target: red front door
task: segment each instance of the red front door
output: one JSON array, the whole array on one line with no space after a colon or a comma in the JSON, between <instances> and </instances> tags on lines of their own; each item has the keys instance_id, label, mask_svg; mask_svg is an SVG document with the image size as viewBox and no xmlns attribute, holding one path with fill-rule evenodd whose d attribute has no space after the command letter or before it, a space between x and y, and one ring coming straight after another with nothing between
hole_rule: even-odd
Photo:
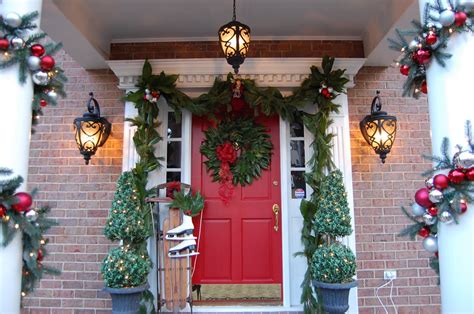
<instances>
[{"instance_id":1,"label":"red front door","mask_svg":"<svg viewBox=\"0 0 474 314\"><path fill-rule=\"evenodd\" d=\"M200 152L200 146L204 138L203 131L209 126L206 120L194 117L193 122L192 157L192 185L194 190L200 190L205 199L205 206L203 214L201 231L199 230L200 216L194 220L195 228L195 235L200 235L199 246L200 255L198 256L193 280L193 284L223 284L282 283L281 230L281 212L276 219L272 208L275 204L281 208L280 182L279 129L279 117L260 118L256 121L266 126L270 135L273 146L273 152L270 169L263 171L261 177L249 186L243 187L239 185L235 187L233 196L228 205L224 204L219 197L218 192L219 184L212 181L204 163L205 159Z\"/></svg>"}]
</instances>

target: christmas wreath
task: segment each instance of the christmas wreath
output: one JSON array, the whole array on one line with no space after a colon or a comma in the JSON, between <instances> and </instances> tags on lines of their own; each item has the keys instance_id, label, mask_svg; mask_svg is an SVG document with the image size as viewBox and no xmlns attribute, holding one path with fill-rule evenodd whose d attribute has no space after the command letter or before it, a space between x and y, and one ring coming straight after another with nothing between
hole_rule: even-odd
<instances>
[{"instance_id":1,"label":"christmas wreath","mask_svg":"<svg viewBox=\"0 0 474 314\"><path fill-rule=\"evenodd\" d=\"M220 183L219 194L222 200L227 203L233 195L233 186L239 184L243 186L251 184L255 178L260 177L262 169L266 169L270 166L272 150L273 147L269 135L266 131L265 127L256 123L251 119L242 117L232 120L225 120L220 122L216 127L212 127L205 131L205 139L201 146L200 151L208 160L204 162L214 181Z\"/></svg>"},{"instance_id":2,"label":"christmas wreath","mask_svg":"<svg viewBox=\"0 0 474 314\"><path fill-rule=\"evenodd\" d=\"M411 22L415 29L403 31L396 29L398 40L389 39L391 49L403 52L396 64L400 66L400 73L408 77L403 87L403 96L411 95L416 98L418 97L420 92L427 94L426 69L434 58L440 65L445 66L445 60L451 57L451 55L443 51L451 35L455 33L469 32L473 32L474 3L465 1L454 6L453 0L448 1L450 5L446 6L439 0L433 4L427 3L425 7L423 24L415 20ZM414 36L413 40L409 42L404 38L408 36Z\"/></svg>"}]
</instances>

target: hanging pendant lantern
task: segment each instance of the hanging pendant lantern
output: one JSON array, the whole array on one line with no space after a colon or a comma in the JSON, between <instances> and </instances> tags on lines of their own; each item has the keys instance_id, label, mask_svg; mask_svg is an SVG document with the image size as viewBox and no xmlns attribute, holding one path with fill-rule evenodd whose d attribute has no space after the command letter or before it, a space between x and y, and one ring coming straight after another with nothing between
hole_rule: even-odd
<instances>
[{"instance_id":1,"label":"hanging pendant lantern","mask_svg":"<svg viewBox=\"0 0 474 314\"><path fill-rule=\"evenodd\" d=\"M385 111L381 111L382 107L379 96L380 92L378 90L376 95L373 100L371 107L371 114L365 117L360 123L360 129L363 136L366 141L380 157L383 163L385 163L385 159L390 151L395 140L397 125L397 117L388 115Z\"/></svg>"},{"instance_id":2,"label":"hanging pendant lantern","mask_svg":"<svg viewBox=\"0 0 474 314\"><path fill-rule=\"evenodd\" d=\"M238 75L239 67L244 61L248 53L250 41L250 28L246 25L241 23L236 20L236 11L235 0L233 2L233 17L232 21L220 27L218 34L219 34L219 42L228 64L232 65L236 74Z\"/></svg>"},{"instance_id":3,"label":"hanging pendant lantern","mask_svg":"<svg viewBox=\"0 0 474 314\"><path fill-rule=\"evenodd\" d=\"M111 124L104 118L100 116L100 108L97 101L93 96L93 92L89 93L90 98L87 104L87 108L88 112L84 113L82 118L77 117L74 121L75 135L75 139L81 154L84 156L86 165L89 164L92 155L94 155L100 146L104 145L111 131Z\"/></svg>"}]
</instances>

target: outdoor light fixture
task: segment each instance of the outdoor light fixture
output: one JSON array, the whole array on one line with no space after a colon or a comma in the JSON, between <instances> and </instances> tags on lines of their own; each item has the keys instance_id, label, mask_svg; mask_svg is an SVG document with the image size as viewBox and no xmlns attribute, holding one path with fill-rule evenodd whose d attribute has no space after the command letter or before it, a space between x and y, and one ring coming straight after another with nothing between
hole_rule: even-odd
<instances>
[{"instance_id":1,"label":"outdoor light fixture","mask_svg":"<svg viewBox=\"0 0 474 314\"><path fill-rule=\"evenodd\" d=\"M390 151L395 140L397 124L397 120L395 116L391 116L381 110L382 106L379 95L381 93L377 90L377 94L373 99L371 107L371 114L365 117L360 123L360 129L366 141L380 157L383 163L385 163L385 159Z\"/></svg>"},{"instance_id":2,"label":"outdoor light fixture","mask_svg":"<svg viewBox=\"0 0 474 314\"><path fill-rule=\"evenodd\" d=\"M219 32L219 41L227 61L234 68L234 72L238 74L239 67L244 61L247 55L249 49L250 39L250 28L246 25L241 23L236 20L236 11L235 0L233 2L233 17L232 21L220 27Z\"/></svg>"},{"instance_id":3,"label":"outdoor light fixture","mask_svg":"<svg viewBox=\"0 0 474 314\"><path fill-rule=\"evenodd\" d=\"M75 139L81 154L84 156L86 166L89 162L92 155L96 153L97 149L105 143L111 131L111 124L104 118L100 116L100 107L92 92L89 92L90 98L87 104L87 108L88 112L84 113L83 117L79 117L74 120L75 135Z\"/></svg>"}]
</instances>

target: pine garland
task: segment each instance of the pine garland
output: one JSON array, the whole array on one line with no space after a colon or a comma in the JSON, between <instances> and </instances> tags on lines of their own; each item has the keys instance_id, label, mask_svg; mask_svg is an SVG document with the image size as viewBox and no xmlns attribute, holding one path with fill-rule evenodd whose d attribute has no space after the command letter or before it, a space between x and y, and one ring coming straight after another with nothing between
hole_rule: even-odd
<instances>
[{"instance_id":1,"label":"pine garland","mask_svg":"<svg viewBox=\"0 0 474 314\"><path fill-rule=\"evenodd\" d=\"M22 280L21 296L23 297L32 292L37 284L42 278L44 274L59 275L59 271L42 263L44 257L49 256L46 247L49 241L44 235L47 230L51 227L57 225L55 221L46 217L50 211L50 207L34 208L29 208L24 210L18 210L19 199L15 193L24 180L19 176L11 177L13 171L5 168L0 168L0 176L6 176L11 178L5 179L0 181L0 213L2 234L3 240L0 244L4 247L8 246L14 237L18 232L22 232L23 257Z\"/></svg>"},{"instance_id":2,"label":"pine garland","mask_svg":"<svg viewBox=\"0 0 474 314\"><path fill-rule=\"evenodd\" d=\"M449 39L453 34L467 32L472 32L474 28L473 22L474 12L459 6L454 5L453 1L449 1L449 7L444 6L439 0L434 3L436 4L427 3L424 10L423 24L416 20L412 21L413 30L396 30L397 39L393 39L389 38L389 47L402 53L396 63L400 66L400 70L402 74L408 76L403 86L403 96L411 95L413 97L418 98L421 92L427 94L426 75L426 70L434 58L441 66L446 67L446 60L452 57L452 55L444 51L448 44ZM413 39L408 42L407 37ZM449 15L452 19L446 18Z\"/></svg>"},{"instance_id":3,"label":"pine garland","mask_svg":"<svg viewBox=\"0 0 474 314\"><path fill-rule=\"evenodd\" d=\"M0 29L1 37L8 41L8 48L1 53L0 60L0 69L4 69L19 64L19 79L20 83L25 83L28 76L37 74L39 71L48 76L48 79L40 84L34 81L32 105L32 126L37 125L39 117L43 115L42 108L48 104L56 106L57 104L58 95L65 99L66 95L64 88L64 84L68 81L62 68L56 65L49 69L32 68L29 64L29 58L33 57L31 48L48 35L42 32L34 33L24 40L23 37L26 31L34 30L38 27L34 22L39 16L37 11L21 16L21 24L16 27L10 25L5 21L3 16L0 16ZM51 56L55 54L62 48L62 44L50 42L43 45L44 51L43 56ZM14 39L20 39L24 41L21 47L14 47L10 41Z\"/></svg>"}]
</instances>

